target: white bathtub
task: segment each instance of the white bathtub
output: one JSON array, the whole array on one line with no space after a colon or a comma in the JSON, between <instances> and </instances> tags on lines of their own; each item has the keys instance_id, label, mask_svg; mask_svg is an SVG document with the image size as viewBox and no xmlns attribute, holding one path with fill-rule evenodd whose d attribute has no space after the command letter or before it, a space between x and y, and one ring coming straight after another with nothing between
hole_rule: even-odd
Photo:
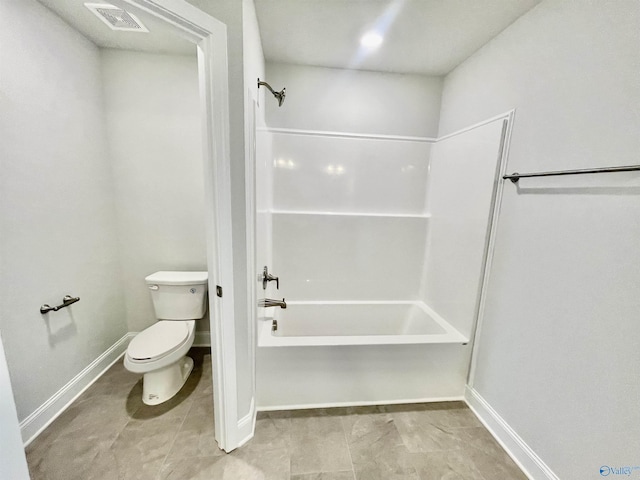
<instances>
[{"instance_id":1,"label":"white bathtub","mask_svg":"<svg viewBox=\"0 0 640 480\"><path fill-rule=\"evenodd\" d=\"M262 347L360 345L417 344L438 344L449 343L466 344L469 340L435 312L422 302L331 302L288 301L286 309L268 309L271 314L260 320L258 345ZM273 320L277 320L277 329L273 330Z\"/></svg>"}]
</instances>

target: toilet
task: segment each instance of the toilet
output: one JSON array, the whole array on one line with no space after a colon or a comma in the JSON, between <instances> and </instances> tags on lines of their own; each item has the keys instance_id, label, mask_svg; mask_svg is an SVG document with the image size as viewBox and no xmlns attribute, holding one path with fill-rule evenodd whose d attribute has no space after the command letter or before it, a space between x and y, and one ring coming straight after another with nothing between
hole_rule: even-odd
<instances>
[{"instance_id":1,"label":"toilet","mask_svg":"<svg viewBox=\"0 0 640 480\"><path fill-rule=\"evenodd\" d=\"M196 320L204 317L207 307L207 288L208 272L159 271L145 278L152 299L156 317L159 321L137 334L130 343L125 354L124 367L131 372L143 374L143 402L148 405L157 405L170 399L182 388L193 368L193 359L186 356L194 341Z\"/></svg>"}]
</instances>

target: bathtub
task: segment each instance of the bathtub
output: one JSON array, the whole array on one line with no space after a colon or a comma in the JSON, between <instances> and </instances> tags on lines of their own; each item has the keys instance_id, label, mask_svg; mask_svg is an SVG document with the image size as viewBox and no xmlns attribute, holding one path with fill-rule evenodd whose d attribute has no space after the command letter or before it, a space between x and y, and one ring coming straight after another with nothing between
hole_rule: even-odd
<instances>
[{"instance_id":1,"label":"bathtub","mask_svg":"<svg viewBox=\"0 0 640 480\"><path fill-rule=\"evenodd\" d=\"M416 344L441 344L446 343L467 344L469 340L423 302L413 301L363 302L355 301L343 302L323 301L287 301L287 309L273 308L267 309L268 314L259 320L258 347L365 345ZM277 330L275 326L274 319L277 323Z\"/></svg>"}]
</instances>

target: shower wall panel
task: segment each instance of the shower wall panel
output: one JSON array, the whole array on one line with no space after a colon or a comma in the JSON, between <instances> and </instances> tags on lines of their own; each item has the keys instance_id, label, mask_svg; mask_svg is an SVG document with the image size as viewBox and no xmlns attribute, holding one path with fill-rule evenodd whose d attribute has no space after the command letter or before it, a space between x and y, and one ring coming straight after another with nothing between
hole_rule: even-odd
<instances>
[{"instance_id":1,"label":"shower wall panel","mask_svg":"<svg viewBox=\"0 0 640 480\"><path fill-rule=\"evenodd\" d=\"M274 209L279 210L364 213L381 214L422 215L425 210L425 188L427 181L430 144L425 142L392 140L383 138L349 138L275 133L273 137L274 180Z\"/></svg>"},{"instance_id":2,"label":"shower wall panel","mask_svg":"<svg viewBox=\"0 0 640 480\"><path fill-rule=\"evenodd\" d=\"M425 275L421 299L466 336L470 336L475 320L478 297L485 256L486 239L500 152L501 139L504 119L500 119L438 141L433 147L428 187L429 195L430 223Z\"/></svg>"},{"instance_id":3,"label":"shower wall panel","mask_svg":"<svg viewBox=\"0 0 640 480\"><path fill-rule=\"evenodd\" d=\"M255 179L256 235L256 265L258 274L265 265L272 270L273 251L272 240L272 205L273 201L272 158L272 133L260 129L256 134L256 158ZM268 283L266 292L259 285L258 296L262 295L268 297L276 290L272 283Z\"/></svg>"},{"instance_id":4,"label":"shower wall panel","mask_svg":"<svg viewBox=\"0 0 640 480\"><path fill-rule=\"evenodd\" d=\"M392 140L381 138L350 138L284 133L273 133L273 168L273 271L280 275L282 287L278 295L297 300L417 300L422 273L428 220L424 213L430 144L426 142Z\"/></svg>"},{"instance_id":5,"label":"shower wall panel","mask_svg":"<svg viewBox=\"0 0 640 480\"><path fill-rule=\"evenodd\" d=\"M281 287L278 295L293 300L416 300L422 272L427 224L427 218L366 216L350 215L277 214L273 214L274 269L281 277Z\"/></svg>"}]
</instances>

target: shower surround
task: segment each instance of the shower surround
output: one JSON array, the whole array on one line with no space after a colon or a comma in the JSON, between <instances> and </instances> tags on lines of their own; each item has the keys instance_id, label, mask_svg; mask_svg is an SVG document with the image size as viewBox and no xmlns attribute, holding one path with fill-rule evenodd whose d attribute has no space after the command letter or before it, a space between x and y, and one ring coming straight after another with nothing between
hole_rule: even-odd
<instances>
[{"instance_id":1,"label":"shower surround","mask_svg":"<svg viewBox=\"0 0 640 480\"><path fill-rule=\"evenodd\" d=\"M332 118L367 115L367 119L353 124L350 131L300 129L291 126L329 126L327 115L320 114L316 125L311 124L306 111L322 112L327 99L321 95L312 109L306 96L296 105L296 94L304 95L302 84L314 80L325 85L332 74L336 83L348 82L337 70L287 66L268 69L269 77L288 86L288 104L267 117L268 128L257 133L257 208L258 262L280 278L280 290L270 283L267 290L257 289L266 297L287 299L288 309L261 309L258 328L257 375L257 405L260 410L462 399L467 376L472 336L485 255L487 235L504 125L502 117L438 141L425 115L417 126L415 109L428 110L429 98L439 93L428 77L423 77L422 106L416 107L405 95L407 82L416 83L412 76L360 72L350 82L359 81L364 93L350 96L350 103L336 101L345 111L330 113ZM379 106L377 126L364 107L383 81L387 91L405 92ZM432 138L419 132L433 133Z\"/></svg>"}]
</instances>

